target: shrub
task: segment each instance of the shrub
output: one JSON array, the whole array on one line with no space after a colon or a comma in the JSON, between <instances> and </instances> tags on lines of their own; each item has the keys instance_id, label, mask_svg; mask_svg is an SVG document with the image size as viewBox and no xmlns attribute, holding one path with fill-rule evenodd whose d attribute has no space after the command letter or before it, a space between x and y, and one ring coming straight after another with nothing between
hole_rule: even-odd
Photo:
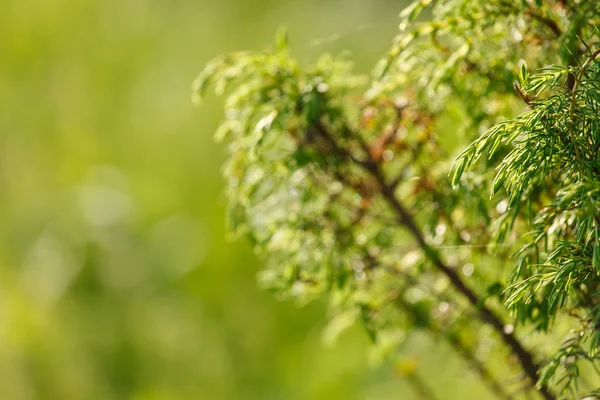
<instances>
[{"instance_id":1,"label":"shrub","mask_svg":"<svg viewBox=\"0 0 600 400\"><path fill-rule=\"evenodd\" d=\"M267 263L258 280L280 296L306 301L322 295L329 298L332 318L324 336L332 340L347 327L361 322L379 354L400 357L399 344L417 331L448 342L498 398L514 398L519 390L534 390L544 399L594 396L600 340L600 120L599 3L581 0L437 0L419 0L401 12L400 32L388 52L369 75L354 74L349 59L324 55L312 65L303 66L290 55L285 31L278 33L275 50L227 54L208 64L193 86L198 100L211 85L219 95L227 92L224 118L215 135L229 143L229 156L225 169L231 231L249 239ZM402 371L422 394L429 390L414 368L405 362ZM478 350L492 339L498 345L484 357ZM515 387L505 383L516 369L522 371Z\"/></svg>"}]
</instances>

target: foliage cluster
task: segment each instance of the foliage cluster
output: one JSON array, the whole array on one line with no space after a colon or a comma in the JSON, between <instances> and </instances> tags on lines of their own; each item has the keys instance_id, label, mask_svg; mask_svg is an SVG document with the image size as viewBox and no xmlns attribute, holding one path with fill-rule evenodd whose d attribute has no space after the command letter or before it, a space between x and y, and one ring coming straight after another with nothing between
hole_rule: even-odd
<instances>
[{"instance_id":1,"label":"foliage cluster","mask_svg":"<svg viewBox=\"0 0 600 400\"><path fill-rule=\"evenodd\" d=\"M217 138L228 140L230 155L224 172L228 180L229 220L233 232L248 237L267 263L259 281L280 296L305 301L326 294L330 300L332 319L324 335L329 341L353 323L362 323L375 345L376 355L401 357L401 344L417 331L448 342L497 397L508 399L533 390L544 399L592 396L600 377L596 370L600 337L600 176L600 145L600 82L599 41L600 5L594 1L418 0L401 13L400 31L390 50L368 75L355 73L347 57L322 56L316 63L305 67L290 55L285 32L280 32L273 51L232 53L209 63L194 85L198 100L212 84L217 94L226 94L225 119L217 130ZM428 393L414 366L404 362L400 369L424 397ZM488 360L505 359L503 370L493 370ZM520 372L512 385L506 383L518 368Z\"/></svg>"}]
</instances>

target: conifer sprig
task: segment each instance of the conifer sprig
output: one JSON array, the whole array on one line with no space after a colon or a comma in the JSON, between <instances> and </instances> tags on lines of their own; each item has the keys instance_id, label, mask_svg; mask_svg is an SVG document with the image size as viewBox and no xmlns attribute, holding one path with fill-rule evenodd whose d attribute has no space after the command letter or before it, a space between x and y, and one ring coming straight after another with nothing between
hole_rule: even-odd
<instances>
[{"instance_id":1,"label":"conifer sprig","mask_svg":"<svg viewBox=\"0 0 600 400\"><path fill-rule=\"evenodd\" d=\"M332 319L324 335L330 341L354 323L361 323L374 343L375 353L384 358L398 356L406 339L418 331L445 341L499 398L511 398L517 387L509 388L501 382L518 367L529 387L546 400L592 392L600 340L600 147L600 64L598 58L600 5L572 0L534 1L418 0L401 13L400 33L371 76L353 73L350 60L325 55L313 65L303 66L291 57L285 33L279 33L274 51L227 54L207 66L194 85L197 100L211 87L226 96L225 117L215 136L229 142L229 158L225 168L229 206L229 224L234 233L247 236L268 264L258 280L280 296L305 302L319 295L330 298ZM412 368L405 378L421 393L436 393ZM482 359L476 349L491 338L504 344ZM529 329L544 333L533 338L525 333Z\"/></svg>"}]
</instances>

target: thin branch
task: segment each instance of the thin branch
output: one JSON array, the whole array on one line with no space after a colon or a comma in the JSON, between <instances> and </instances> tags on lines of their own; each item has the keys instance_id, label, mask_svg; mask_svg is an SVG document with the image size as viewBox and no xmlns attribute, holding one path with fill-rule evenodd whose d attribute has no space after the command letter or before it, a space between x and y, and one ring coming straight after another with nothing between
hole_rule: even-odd
<instances>
[{"instance_id":1,"label":"thin branch","mask_svg":"<svg viewBox=\"0 0 600 400\"><path fill-rule=\"evenodd\" d=\"M524 93L516 82L513 85L514 89L518 95L523 101L525 103L531 108L533 109L532 103L528 95Z\"/></svg>"},{"instance_id":2,"label":"thin branch","mask_svg":"<svg viewBox=\"0 0 600 400\"><path fill-rule=\"evenodd\" d=\"M394 191L387 183L380 166L370 158L366 160L358 160L350 155L347 150L339 146L335 140L331 137L320 120L314 127L315 131L329 146L334 154L344 159L352 160L373 176L375 180L379 183L382 196L396 213L398 218L398 222L406 228L413 237L425 255L436 268L449 279L453 287L467 299L472 306L478 310L483 321L490 325L500 336L505 344L511 349L531 382L535 385L538 379L537 373L538 367L534 361L531 353L525 349L519 340L511 333L506 332L504 328L505 325L497 315L483 303L473 290L466 285L456 271L442 260L438 252L428 244L412 215L395 195ZM544 384L538 390L545 400L554 400L555 397ZM355 134L355 138L362 142L361 138Z\"/></svg>"},{"instance_id":3,"label":"thin branch","mask_svg":"<svg viewBox=\"0 0 600 400\"><path fill-rule=\"evenodd\" d=\"M558 38L562 35L562 31L561 29L555 21L548 18L530 9L527 13L530 17L538 21L550 29L556 37L557 38Z\"/></svg>"},{"instance_id":4,"label":"thin branch","mask_svg":"<svg viewBox=\"0 0 600 400\"><path fill-rule=\"evenodd\" d=\"M407 375L407 379L410 384L414 390L418 393L421 399L426 400L434 400L439 399L431 390L423 380L419 376L416 372L414 372Z\"/></svg>"},{"instance_id":5,"label":"thin branch","mask_svg":"<svg viewBox=\"0 0 600 400\"><path fill-rule=\"evenodd\" d=\"M438 338L446 340L458 355L464 359L480 376L482 379L488 386L491 392L497 397L501 399L510 400L511 398L501 385L474 355L472 350L469 349L459 338L444 331L440 328L429 322L426 327L429 330ZM405 312L414 316L418 314L412 305L402 298L400 293L395 300L395 301Z\"/></svg>"},{"instance_id":6,"label":"thin branch","mask_svg":"<svg viewBox=\"0 0 600 400\"><path fill-rule=\"evenodd\" d=\"M575 107L577 100L576 96L577 94L577 90L590 63L593 62L600 53L600 48L593 52L590 56L581 67L575 79L571 93L571 102L569 110L569 134L574 146L580 174L580 178L583 179L584 175L583 170L583 164L581 155L576 140L574 129Z\"/></svg>"}]
</instances>

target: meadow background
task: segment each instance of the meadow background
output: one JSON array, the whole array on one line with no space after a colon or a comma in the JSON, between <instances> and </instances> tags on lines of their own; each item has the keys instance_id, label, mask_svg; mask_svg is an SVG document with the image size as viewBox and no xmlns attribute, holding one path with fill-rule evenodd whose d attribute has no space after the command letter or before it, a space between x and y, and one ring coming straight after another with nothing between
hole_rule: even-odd
<instances>
[{"instance_id":1,"label":"meadow background","mask_svg":"<svg viewBox=\"0 0 600 400\"><path fill-rule=\"evenodd\" d=\"M255 276L261 265L245 243L227 241L224 220L224 202L220 169L225 153L223 145L213 143L212 133L221 117L221 100L211 97L199 109L190 102L190 84L206 62L226 51L269 47L278 26L288 25L294 54L307 62L324 52L352 51L360 71L367 71L387 48L397 29L397 15L407 1L377 0L219 0L5 0L0 2L0 399L120 399L143 400L192 399L419 399L391 365L371 366L368 356L368 339L360 328L351 329L334 346L323 346L320 334L326 322L326 302L316 302L302 308L280 301L256 287ZM420 346L433 346L429 356L419 361L441 394L450 389L467 396L474 388L445 348L416 338L407 354Z\"/></svg>"}]
</instances>

